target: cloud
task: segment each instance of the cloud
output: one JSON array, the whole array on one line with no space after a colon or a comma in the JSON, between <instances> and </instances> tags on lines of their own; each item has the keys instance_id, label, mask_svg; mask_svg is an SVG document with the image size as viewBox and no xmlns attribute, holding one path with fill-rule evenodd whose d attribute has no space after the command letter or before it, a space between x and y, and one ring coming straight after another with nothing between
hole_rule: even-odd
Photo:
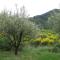
<instances>
[{"instance_id":1,"label":"cloud","mask_svg":"<svg viewBox=\"0 0 60 60\"><path fill-rule=\"evenodd\" d=\"M20 8L23 4L25 6L27 10L30 15L30 16L39 15L46 12L55 8L60 8L59 6L60 0L0 0L0 11L4 9L5 8L9 9L7 10L12 10L12 12L15 8L15 4L18 4L18 8Z\"/></svg>"}]
</instances>

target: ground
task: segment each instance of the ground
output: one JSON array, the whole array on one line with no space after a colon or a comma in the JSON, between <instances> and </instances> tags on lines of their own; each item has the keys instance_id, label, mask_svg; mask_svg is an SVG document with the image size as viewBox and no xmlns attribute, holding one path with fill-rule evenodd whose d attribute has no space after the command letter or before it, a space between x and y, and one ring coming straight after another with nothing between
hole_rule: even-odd
<instances>
[{"instance_id":1,"label":"ground","mask_svg":"<svg viewBox=\"0 0 60 60\"><path fill-rule=\"evenodd\" d=\"M20 53L16 56L15 57L14 52L4 51L0 51L0 60L60 60L60 53L55 53L49 52L47 48L45 47L44 49L43 47L33 48L29 47L31 48L27 47L26 49L25 47L21 53L19 52Z\"/></svg>"}]
</instances>

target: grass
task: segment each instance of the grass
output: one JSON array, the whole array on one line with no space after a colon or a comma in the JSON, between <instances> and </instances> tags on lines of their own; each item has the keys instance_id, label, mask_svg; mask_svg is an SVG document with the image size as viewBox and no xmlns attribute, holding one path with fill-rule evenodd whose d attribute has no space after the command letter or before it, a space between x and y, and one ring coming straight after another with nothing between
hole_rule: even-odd
<instances>
[{"instance_id":1,"label":"grass","mask_svg":"<svg viewBox=\"0 0 60 60\"><path fill-rule=\"evenodd\" d=\"M24 48L23 51L16 56L15 57L14 52L12 52L0 51L0 60L60 60L60 53L55 53L49 52L47 48L45 47L46 48L41 48L37 47L39 48Z\"/></svg>"}]
</instances>

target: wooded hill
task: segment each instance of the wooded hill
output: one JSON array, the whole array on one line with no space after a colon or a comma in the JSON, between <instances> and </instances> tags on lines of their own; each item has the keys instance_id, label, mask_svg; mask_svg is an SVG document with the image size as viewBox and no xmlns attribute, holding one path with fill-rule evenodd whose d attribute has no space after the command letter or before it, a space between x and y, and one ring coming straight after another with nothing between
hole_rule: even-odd
<instances>
[{"instance_id":1,"label":"wooded hill","mask_svg":"<svg viewBox=\"0 0 60 60\"><path fill-rule=\"evenodd\" d=\"M53 15L54 16L56 12L58 14L60 11L60 9L54 9L52 10L47 12L41 15L39 15L33 16L31 20L35 22L37 24L39 24L37 25L41 28L47 28L47 24L48 18L52 16Z\"/></svg>"}]
</instances>

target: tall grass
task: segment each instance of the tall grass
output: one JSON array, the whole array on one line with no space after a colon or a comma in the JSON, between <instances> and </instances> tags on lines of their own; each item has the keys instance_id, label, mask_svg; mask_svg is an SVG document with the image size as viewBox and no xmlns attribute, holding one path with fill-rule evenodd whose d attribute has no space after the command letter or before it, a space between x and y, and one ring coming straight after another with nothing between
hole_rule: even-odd
<instances>
[{"instance_id":1,"label":"tall grass","mask_svg":"<svg viewBox=\"0 0 60 60\"><path fill-rule=\"evenodd\" d=\"M9 52L3 51L4 52L0 51L0 60L60 60L60 53L53 53L48 51L48 48L45 47L41 48L43 47L38 48L40 47L35 48L31 48L25 47L22 52L20 52L16 57L13 52Z\"/></svg>"}]
</instances>

